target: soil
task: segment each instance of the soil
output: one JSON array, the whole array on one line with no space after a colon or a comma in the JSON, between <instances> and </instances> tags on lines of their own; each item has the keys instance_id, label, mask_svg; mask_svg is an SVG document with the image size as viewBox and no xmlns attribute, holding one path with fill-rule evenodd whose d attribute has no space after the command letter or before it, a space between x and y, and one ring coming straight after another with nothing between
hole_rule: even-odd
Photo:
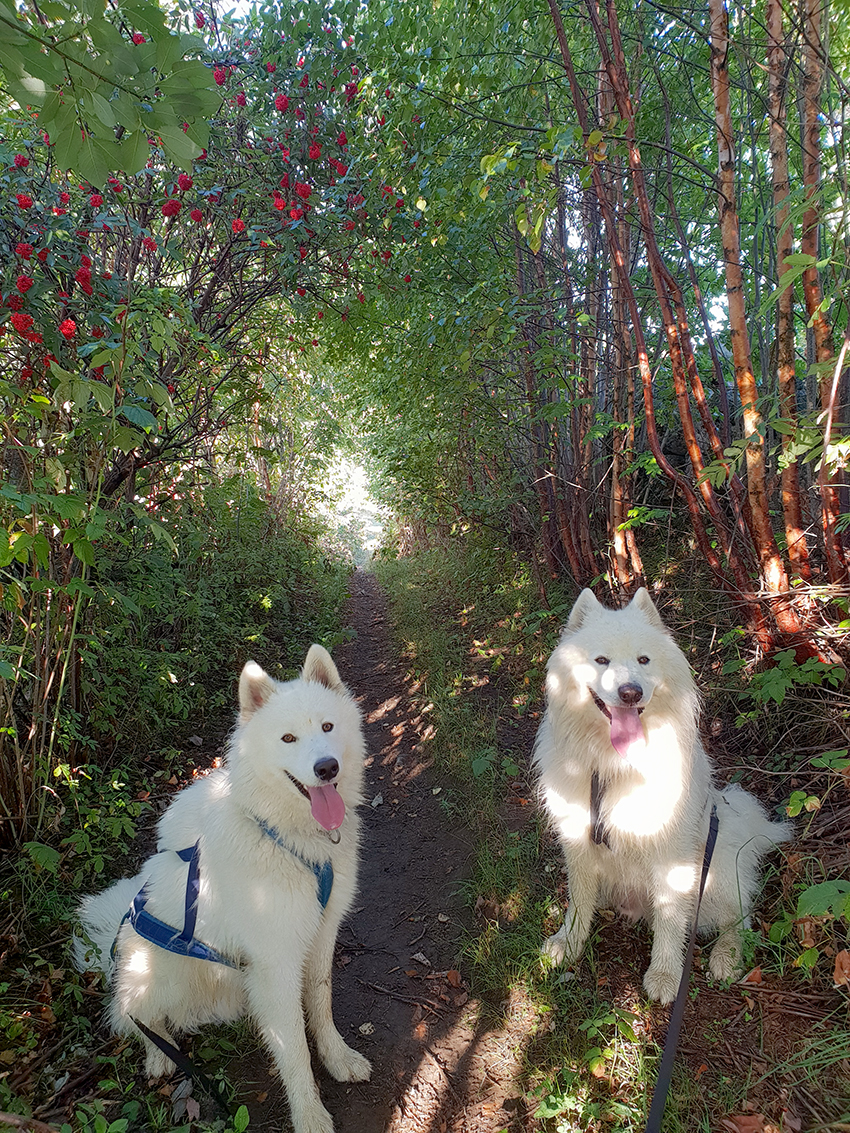
<instances>
[{"instance_id":1,"label":"soil","mask_svg":"<svg viewBox=\"0 0 850 1133\"><path fill-rule=\"evenodd\" d=\"M334 650L335 662L362 709L368 753L359 902L339 934L334 977L334 1017L343 1038L372 1061L371 1081L353 1086L334 1082L313 1059L321 1094L334 1119L336 1133L485 1133L527 1129L525 1108L514 1085L515 1067L511 1051L523 1045L511 1022L495 1030L478 1022L478 1009L457 966L460 937L471 921L460 894L471 854L472 834L447 815L441 805L442 787L419 742L424 723L416 716L388 618L386 596L373 575L360 571L353 576L346 620L357 636ZM229 1068L251 1113L251 1128L290 1128L282 1086L269 1076L269 1056L260 1050Z\"/></svg>"}]
</instances>

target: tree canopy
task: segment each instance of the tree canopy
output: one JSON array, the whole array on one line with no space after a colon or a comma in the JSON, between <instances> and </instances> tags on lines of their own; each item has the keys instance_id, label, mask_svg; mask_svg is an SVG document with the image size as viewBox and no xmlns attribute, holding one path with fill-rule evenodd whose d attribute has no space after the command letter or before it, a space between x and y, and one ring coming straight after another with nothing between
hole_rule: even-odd
<instances>
[{"instance_id":1,"label":"tree canopy","mask_svg":"<svg viewBox=\"0 0 850 1133\"><path fill-rule=\"evenodd\" d=\"M824 601L846 582L847 341L847 41L842 5L742 8L711 0L702 8L633 4L424 4L272 3L226 12L210 4L0 2L2 349L0 384L4 423L0 568L9 627L0 670L10 705L25 671L42 674L42 708L50 715L69 672L69 640L33 629L58 600L84 625L100 581L99 557L134 524L165 545L176 537L172 508L192 484L239 472L280 517L310 512L336 448L343 443L368 464L375 493L409 532L486 530L520 548L552 578L628 591L643 578L642 536L663 518L688 540L766 650L786 642L813 653Z\"/></svg>"}]
</instances>

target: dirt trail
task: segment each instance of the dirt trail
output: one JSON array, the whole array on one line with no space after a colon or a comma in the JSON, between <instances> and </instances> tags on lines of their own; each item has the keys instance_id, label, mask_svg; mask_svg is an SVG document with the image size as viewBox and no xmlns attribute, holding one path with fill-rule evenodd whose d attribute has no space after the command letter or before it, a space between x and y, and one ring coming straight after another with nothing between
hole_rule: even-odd
<instances>
[{"instance_id":1,"label":"dirt trail","mask_svg":"<svg viewBox=\"0 0 850 1133\"><path fill-rule=\"evenodd\" d=\"M471 838L441 807L442 787L421 750L419 727L388 620L386 596L373 575L360 571L353 576L346 620L357 636L333 651L340 673L355 695L362 710L369 758L367 762L361 880L355 912L341 928L334 975L334 1016L344 1039L372 1060L371 1082L353 1086L336 1083L315 1064L323 1100L334 1118L336 1133L490 1133L527 1128L521 1101L512 1099L512 1065L503 1031L481 1032L457 963L458 944L467 914L457 891L467 872ZM258 1054L232 1074L252 1114L252 1127L279 1126L284 1106L279 1083L269 1083L264 1055Z\"/></svg>"}]
</instances>

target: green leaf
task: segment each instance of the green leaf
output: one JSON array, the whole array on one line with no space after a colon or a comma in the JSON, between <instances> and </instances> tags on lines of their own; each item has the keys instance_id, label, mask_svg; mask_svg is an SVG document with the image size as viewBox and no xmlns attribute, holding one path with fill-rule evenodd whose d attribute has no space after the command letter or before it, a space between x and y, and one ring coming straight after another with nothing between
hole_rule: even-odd
<instances>
[{"instance_id":1,"label":"green leaf","mask_svg":"<svg viewBox=\"0 0 850 1133\"><path fill-rule=\"evenodd\" d=\"M37 871L43 871L56 875L61 855L55 848L35 841L24 842L24 847Z\"/></svg>"},{"instance_id":2,"label":"green leaf","mask_svg":"<svg viewBox=\"0 0 850 1133\"><path fill-rule=\"evenodd\" d=\"M202 152L201 148L179 127L164 126L159 128L158 133L166 154L177 164L187 171L191 171L193 162Z\"/></svg>"},{"instance_id":3,"label":"green leaf","mask_svg":"<svg viewBox=\"0 0 850 1133\"><path fill-rule=\"evenodd\" d=\"M90 107L103 125L110 129L114 129L119 124L114 110L110 104L102 95L95 91L86 93L85 104Z\"/></svg>"},{"instance_id":4,"label":"green leaf","mask_svg":"<svg viewBox=\"0 0 850 1133\"><path fill-rule=\"evenodd\" d=\"M823 916L831 913L835 916L840 916L845 906L847 896L850 892L850 881L838 880L828 881L809 887L800 894L797 905L797 917L812 916Z\"/></svg>"},{"instance_id":5,"label":"green leaf","mask_svg":"<svg viewBox=\"0 0 850 1133\"><path fill-rule=\"evenodd\" d=\"M157 426L157 418L147 410L135 405L129 404L125 404L120 407L118 412L133 424L149 432Z\"/></svg>"},{"instance_id":6,"label":"green leaf","mask_svg":"<svg viewBox=\"0 0 850 1133\"><path fill-rule=\"evenodd\" d=\"M95 557L94 550L91 543L86 539L81 537L74 540L71 545L74 552L77 557L84 565L92 567L95 565Z\"/></svg>"},{"instance_id":7,"label":"green leaf","mask_svg":"<svg viewBox=\"0 0 850 1133\"><path fill-rule=\"evenodd\" d=\"M818 948L810 948L801 953L794 962L794 966L810 971L816 966L819 956Z\"/></svg>"}]
</instances>

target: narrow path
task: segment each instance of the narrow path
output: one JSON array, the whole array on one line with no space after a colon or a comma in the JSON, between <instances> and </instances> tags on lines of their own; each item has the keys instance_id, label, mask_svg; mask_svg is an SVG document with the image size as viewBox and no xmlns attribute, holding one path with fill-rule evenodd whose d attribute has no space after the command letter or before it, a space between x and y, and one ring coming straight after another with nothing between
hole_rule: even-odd
<instances>
[{"instance_id":1,"label":"narrow path","mask_svg":"<svg viewBox=\"0 0 850 1133\"><path fill-rule=\"evenodd\" d=\"M355 910L341 929L334 973L334 1016L344 1039L372 1060L372 1081L352 1086L336 1083L316 1065L322 1098L334 1118L336 1133L487 1133L527 1129L521 1104L510 1098L514 1070L503 1030L482 1031L458 964L458 945L468 913L457 890L467 873L472 837L442 808L443 788L419 741L424 723L417 717L388 618L386 595L373 575L360 571L353 576L346 620L357 636L333 650L341 675L356 697L363 715L368 752L359 897ZM243 1059L232 1075L252 1113L252 1128L279 1127L284 1106L279 1083L268 1081L267 1056L259 1051Z\"/></svg>"},{"instance_id":2,"label":"narrow path","mask_svg":"<svg viewBox=\"0 0 850 1133\"><path fill-rule=\"evenodd\" d=\"M450 828L440 804L441 789L421 752L419 729L388 620L386 596L373 575L358 571L353 578L346 620L358 636L334 651L341 674L356 696L362 710L368 751L360 897L355 913L341 931L339 962L343 967L335 972L335 1016L343 1036L371 1059L374 1071L370 1084L350 1089L336 1085L322 1088L339 1133L397 1133L440 1129L439 1123L412 1122L411 1109L438 1117L447 1083L440 1046L455 1030L467 994L434 973L455 971L461 904L457 890L465 872L470 848L460 834Z\"/></svg>"}]
</instances>

